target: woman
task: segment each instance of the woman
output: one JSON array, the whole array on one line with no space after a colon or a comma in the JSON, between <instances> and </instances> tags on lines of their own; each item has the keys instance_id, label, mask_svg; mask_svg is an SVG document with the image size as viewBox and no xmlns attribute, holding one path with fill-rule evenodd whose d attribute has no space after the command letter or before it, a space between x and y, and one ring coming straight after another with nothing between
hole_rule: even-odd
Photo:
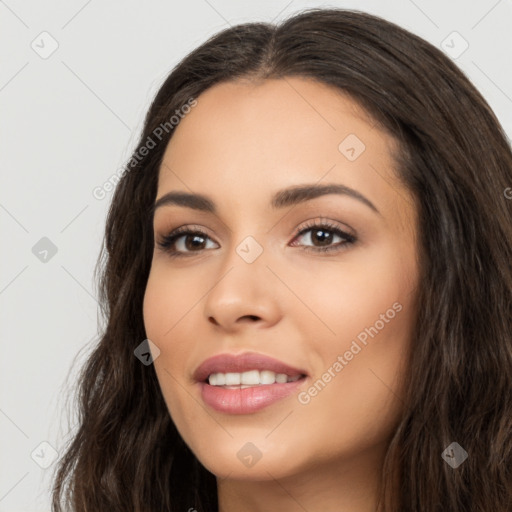
<instances>
[{"instance_id":1,"label":"woman","mask_svg":"<svg viewBox=\"0 0 512 512\"><path fill-rule=\"evenodd\" d=\"M512 183L512 153L503 130L488 104L462 73L440 50L392 23L362 12L334 9L308 9L277 25L248 23L225 30L204 43L175 67L157 94L147 114L140 141L115 192L106 227L106 258L100 282L106 327L80 378L80 426L59 466L55 481L53 505L55 512L68 483L66 506L73 510L196 511L330 510L373 511L506 511L512 508L512 207L506 192Z\"/></svg>"}]
</instances>

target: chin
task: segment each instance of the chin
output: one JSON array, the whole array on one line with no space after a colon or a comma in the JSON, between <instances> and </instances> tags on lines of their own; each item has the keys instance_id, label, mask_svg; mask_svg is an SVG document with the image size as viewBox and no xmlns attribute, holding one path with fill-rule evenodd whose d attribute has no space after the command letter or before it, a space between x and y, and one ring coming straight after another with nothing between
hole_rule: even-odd
<instances>
[{"instance_id":1,"label":"chin","mask_svg":"<svg viewBox=\"0 0 512 512\"><path fill-rule=\"evenodd\" d=\"M294 470L291 464L290 454L296 452L281 444L283 453L267 445L263 446L263 442L240 441L232 440L221 448L218 444L215 450L194 452L202 465L209 471L219 478L226 478L238 480L252 480L265 481L282 478L293 475Z\"/></svg>"}]
</instances>

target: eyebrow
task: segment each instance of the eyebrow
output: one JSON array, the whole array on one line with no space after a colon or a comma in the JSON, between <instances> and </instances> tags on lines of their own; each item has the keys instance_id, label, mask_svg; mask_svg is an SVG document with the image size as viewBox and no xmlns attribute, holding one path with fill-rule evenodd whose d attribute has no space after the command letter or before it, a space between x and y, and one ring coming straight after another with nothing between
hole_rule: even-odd
<instances>
[{"instance_id":1,"label":"eyebrow","mask_svg":"<svg viewBox=\"0 0 512 512\"><path fill-rule=\"evenodd\" d=\"M300 185L278 191L274 195L271 200L271 206L274 210L283 208L308 201L324 195L333 194L343 195L351 197L361 202L370 208L379 215L382 215L373 203L358 191L342 184L332 183L334 184L316 185ZM165 194L156 201L153 207L153 214L158 208L168 205L176 205L210 213L217 214L217 208L215 202L207 196L201 194L191 193L180 191L173 191Z\"/></svg>"}]
</instances>

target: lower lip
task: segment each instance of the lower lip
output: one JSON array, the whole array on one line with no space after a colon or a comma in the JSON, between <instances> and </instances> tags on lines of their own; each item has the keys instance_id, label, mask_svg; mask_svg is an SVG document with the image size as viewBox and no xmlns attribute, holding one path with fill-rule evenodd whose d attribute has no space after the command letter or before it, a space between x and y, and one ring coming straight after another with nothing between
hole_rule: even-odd
<instances>
[{"instance_id":1,"label":"lower lip","mask_svg":"<svg viewBox=\"0 0 512 512\"><path fill-rule=\"evenodd\" d=\"M218 386L213 386L204 382L199 383L201 390L201 395L204 402L215 410L221 412L231 414L248 414L256 412L278 401L287 397L296 391L297 388L303 384L306 378L301 378L292 382L255 386L242 389L229 389Z\"/></svg>"}]
</instances>

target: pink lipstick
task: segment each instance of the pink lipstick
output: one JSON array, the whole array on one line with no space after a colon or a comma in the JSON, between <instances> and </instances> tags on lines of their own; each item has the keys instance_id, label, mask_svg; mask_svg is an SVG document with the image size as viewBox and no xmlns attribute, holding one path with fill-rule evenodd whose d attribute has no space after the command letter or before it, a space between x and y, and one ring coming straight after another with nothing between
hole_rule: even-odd
<instances>
[{"instance_id":1,"label":"pink lipstick","mask_svg":"<svg viewBox=\"0 0 512 512\"><path fill-rule=\"evenodd\" d=\"M295 368L280 361L262 354L247 352L239 355L221 354L207 359L194 371L194 378L199 384L203 401L214 410L230 414L248 414L256 412L294 393L304 382L308 375L304 369Z\"/></svg>"}]
</instances>

